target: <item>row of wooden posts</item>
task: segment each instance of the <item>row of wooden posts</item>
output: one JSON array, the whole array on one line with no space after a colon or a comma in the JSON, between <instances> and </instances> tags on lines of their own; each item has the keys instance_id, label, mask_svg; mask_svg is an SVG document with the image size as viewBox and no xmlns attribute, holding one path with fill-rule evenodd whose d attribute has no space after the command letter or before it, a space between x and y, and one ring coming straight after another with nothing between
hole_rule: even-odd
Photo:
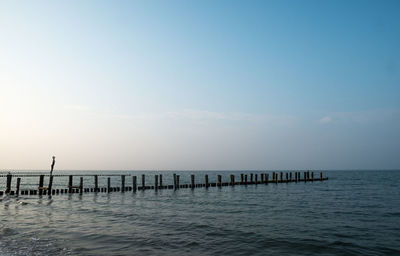
<instances>
[{"instance_id":1,"label":"row of wooden posts","mask_svg":"<svg viewBox=\"0 0 400 256\"><path fill-rule=\"evenodd\" d=\"M0 196L4 194L17 195L49 195L69 193L104 192L118 192L133 191L151 189L157 190L160 189L172 189L189 188L193 189L199 187L216 187L242 185L261 184L278 183L303 182L320 180L321 181L329 179L326 177L324 178L321 171L319 179L314 177L314 172L311 172L311 178L309 171L304 172L303 179L300 172L291 172L287 173L280 172L280 177L278 177L278 173L273 172L270 180L269 178L269 174L260 173L260 180L258 180L258 174L240 174L240 182L235 182L235 175L230 175L230 182L222 182L222 176L218 174L216 183L210 182L209 181L208 175L205 175L205 183L197 184L195 182L195 175L191 175L191 184L180 184L180 175L173 174L173 185L163 185L163 175L154 175L154 186L146 186L145 181L145 174L142 175L141 186L138 186L137 181L137 176L132 176L132 186L125 186L125 181L126 175L121 175L121 187L111 187L111 178L107 177L107 187L99 187L98 182L98 175L94 175L94 187L88 188L83 188L83 177L80 177L80 182L78 186L73 186L73 175L69 175L68 187L65 189L53 189L53 176L50 176L49 180L49 184L46 188L44 185L44 175L39 175L39 185L38 189L20 190L21 178L17 177L16 189L15 191L11 190L12 174L7 175L6 191L0 191Z\"/></svg>"}]
</instances>

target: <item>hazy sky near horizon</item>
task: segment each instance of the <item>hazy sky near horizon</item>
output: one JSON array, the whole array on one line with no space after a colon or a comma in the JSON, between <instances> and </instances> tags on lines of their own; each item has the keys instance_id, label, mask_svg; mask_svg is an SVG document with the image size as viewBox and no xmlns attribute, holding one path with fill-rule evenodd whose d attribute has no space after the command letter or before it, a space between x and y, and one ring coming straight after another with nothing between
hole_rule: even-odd
<instances>
[{"instance_id":1,"label":"hazy sky near horizon","mask_svg":"<svg viewBox=\"0 0 400 256\"><path fill-rule=\"evenodd\" d=\"M343 169L395 169L400 167L400 1L161 1L0 1L0 169L49 169L52 155L57 155L56 169Z\"/></svg>"}]
</instances>

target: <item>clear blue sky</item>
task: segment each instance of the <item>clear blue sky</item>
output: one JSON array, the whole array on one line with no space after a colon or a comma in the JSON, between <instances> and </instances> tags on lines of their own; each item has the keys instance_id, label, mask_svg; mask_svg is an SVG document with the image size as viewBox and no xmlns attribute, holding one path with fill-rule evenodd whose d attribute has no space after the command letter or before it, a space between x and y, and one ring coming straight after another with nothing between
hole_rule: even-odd
<instances>
[{"instance_id":1,"label":"clear blue sky","mask_svg":"<svg viewBox=\"0 0 400 256\"><path fill-rule=\"evenodd\" d=\"M57 167L61 169L360 169L400 169L400 1L0 1L0 169L47 169L53 155L57 155Z\"/></svg>"}]
</instances>

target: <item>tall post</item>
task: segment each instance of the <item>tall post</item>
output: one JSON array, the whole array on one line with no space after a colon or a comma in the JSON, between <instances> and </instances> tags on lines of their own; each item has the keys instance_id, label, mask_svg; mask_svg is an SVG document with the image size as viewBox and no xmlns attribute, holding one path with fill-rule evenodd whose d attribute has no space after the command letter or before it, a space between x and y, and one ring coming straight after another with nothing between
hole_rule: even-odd
<instances>
[{"instance_id":1,"label":"tall post","mask_svg":"<svg viewBox=\"0 0 400 256\"><path fill-rule=\"evenodd\" d=\"M304 172L304 182L308 181L307 180L307 174L308 173Z\"/></svg>"},{"instance_id":2,"label":"tall post","mask_svg":"<svg viewBox=\"0 0 400 256\"><path fill-rule=\"evenodd\" d=\"M269 180L269 174L265 174L265 184L268 184Z\"/></svg>"},{"instance_id":3,"label":"tall post","mask_svg":"<svg viewBox=\"0 0 400 256\"><path fill-rule=\"evenodd\" d=\"M290 172L290 183L292 180L292 172Z\"/></svg>"},{"instance_id":4,"label":"tall post","mask_svg":"<svg viewBox=\"0 0 400 256\"><path fill-rule=\"evenodd\" d=\"M221 175L218 175L218 180L217 184L220 188L222 185L222 179Z\"/></svg>"},{"instance_id":5,"label":"tall post","mask_svg":"<svg viewBox=\"0 0 400 256\"><path fill-rule=\"evenodd\" d=\"M98 192L98 175L94 175L94 187L95 185L94 190L96 192Z\"/></svg>"},{"instance_id":6,"label":"tall post","mask_svg":"<svg viewBox=\"0 0 400 256\"><path fill-rule=\"evenodd\" d=\"M245 185L247 185L248 184L247 179L247 174L243 175L245 176Z\"/></svg>"},{"instance_id":7,"label":"tall post","mask_svg":"<svg viewBox=\"0 0 400 256\"><path fill-rule=\"evenodd\" d=\"M209 186L208 175L205 175L205 185L207 189Z\"/></svg>"},{"instance_id":8,"label":"tall post","mask_svg":"<svg viewBox=\"0 0 400 256\"><path fill-rule=\"evenodd\" d=\"M231 182L231 186L234 186L235 184L235 176L234 175L230 175Z\"/></svg>"},{"instance_id":9,"label":"tall post","mask_svg":"<svg viewBox=\"0 0 400 256\"><path fill-rule=\"evenodd\" d=\"M71 193L72 193L73 179L73 175L70 175L69 177L68 192Z\"/></svg>"},{"instance_id":10,"label":"tall post","mask_svg":"<svg viewBox=\"0 0 400 256\"><path fill-rule=\"evenodd\" d=\"M21 178L17 178L16 191L16 196L19 196L20 186Z\"/></svg>"},{"instance_id":11,"label":"tall post","mask_svg":"<svg viewBox=\"0 0 400 256\"><path fill-rule=\"evenodd\" d=\"M80 184L79 188L79 192L82 196L83 190L83 177L80 177Z\"/></svg>"},{"instance_id":12,"label":"tall post","mask_svg":"<svg viewBox=\"0 0 400 256\"><path fill-rule=\"evenodd\" d=\"M163 188L162 175L162 174L159 175L160 185L161 190Z\"/></svg>"},{"instance_id":13,"label":"tall post","mask_svg":"<svg viewBox=\"0 0 400 256\"><path fill-rule=\"evenodd\" d=\"M125 192L125 175L121 175L121 192Z\"/></svg>"},{"instance_id":14,"label":"tall post","mask_svg":"<svg viewBox=\"0 0 400 256\"><path fill-rule=\"evenodd\" d=\"M177 177L176 179L177 176L174 172L173 176L174 188L175 191L177 188Z\"/></svg>"},{"instance_id":15,"label":"tall post","mask_svg":"<svg viewBox=\"0 0 400 256\"><path fill-rule=\"evenodd\" d=\"M244 182L244 174L240 174L241 180L240 184L241 182L241 186Z\"/></svg>"},{"instance_id":16,"label":"tall post","mask_svg":"<svg viewBox=\"0 0 400 256\"><path fill-rule=\"evenodd\" d=\"M145 176L146 175L142 174L142 190L145 190Z\"/></svg>"},{"instance_id":17,"label":"tall post","mask_svg":"<svg viewBox=\"0 0 400 256\"><path fill-rule=\"evenodd\" d=\"M42 195L43 193L44 176L45 175L40 175L39 178L39 195Z\"/></svg>"},{"instance_id":18,"label":"tall post","mask_svg":"<svg viewBox=\"0 0 400 256\"><path fill-rule=\"evenodd\" d=\"M262 174L264 173L260 174L261 178L261 183L264 183L264 174Z\"/></svg>"},{"instance_id":19,"label":"tall post","mask_svg":"<svg viewBox=\"0 0 400 256\"><path fill-rule=\"evenodd\" d=\"M137 176L133 176L132 179L132 188L133 192L136 192L137 190Z\"/></svg>"},{"instance_id":20,"label":"tall post","mask_svg":"<svg viewBox=\"0 0 400 256\"><path fill-rule=\"evenodd\" d=\"M154 186L155 190L158 190L158 175L153 176L155 177L155 182L154 183L155 185Z\"/></svg>"},{"instance_id":21,"label":"tall post","mask_svg":"<svg viewBox=\"0 0 400 256\"><path fill-rule=\"evenodd\" d=\"M255 184L258 184L258 174L255 174Z\"/></svg>"},{"instance_id":22,"label":"tall post","mask_svg":"<svg viewBox=\"0 0 400 256\"><path fill-rule=\"evenodd\" d=\"M323 176L321 171L320 173L320 178L321 182L323 180Z\"/></svg>"},{"instance_id":23,"label":"tall post","mask_svg":"<svg viewBox=\"0 0 400 256\"><path fill-rule=\"evenodd\" d=\"M49 179L49 183L48 188L49 195L51 195L52 190L53 178L55 176L51 175L50 175Z\"/></svg>"},{"instance_id":24,"label":"tall post","mask_svg":"<svg viewBox=\"0 0 400 256\"><path fill-rule=\"evenodd\" d=\"M180 175L177 175L176 177L176 181L177 189L181 188L180 187L179 181L180 179Z\"/></svg>"},{"instance_id":25,"label":"tall post","mask_svg":"<svg viewBox=\"0 0 400 256\"><path fill-rule=\"evenodd\" d=\"M311 180L314 181L314 172L312 172L311 175Z\"/></svg>"},{"instance_id":26,"label":"tall post","mask_svg":"<svg viewBox=\"0 0 400 256\"><path fill-rule=\"evenodd\" d=\"M11 189L12 174L8 173L7 176L7 185L5 193L10 193Z\"/></svg>"},{"instance_id":27,"label":"tall post","mask_svg":"<svg viewBox=\"0 0 400 256\"><path fill-rule=\"evenodd\" d=\"M110 193L111 191L111 180L110 179L112 178L108 177L107 180L107 193Z\"/></svg>"},{"instance_id":28,"label":"tall post","mask_svg":"<svg viewBox=\"0 0 400 256\"><path fill-rule=\"evenodd\" d=\"M253 173L251 173L250 176L250 184L253 184Z\"/></svg>"},{"instance_id":29,"label":"tall post","mask_svg":"<svg viewBox=\"0 0 400 256\"><path fill-rule=\"evenodd\" d=\"M288 172L286 172L286 182L288 182Z\"/></svg>"},{"instance_id":30,"label":"tall post","mask_svg":"<svg viewBox=\"0 0 400 256\"><path fill-rule=\"evenodd\" d=\"M195 175L191 175L191 188L194 189L195 185Z\"/></svg>"}]
</instances>

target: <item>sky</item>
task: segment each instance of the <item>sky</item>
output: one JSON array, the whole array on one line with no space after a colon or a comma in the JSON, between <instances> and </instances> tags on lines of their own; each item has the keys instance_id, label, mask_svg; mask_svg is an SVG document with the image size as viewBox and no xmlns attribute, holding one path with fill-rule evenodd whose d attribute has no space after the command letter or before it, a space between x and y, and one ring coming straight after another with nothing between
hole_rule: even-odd
<instances>
[{"instance_id":1,"label":"sky","mask_svg":"<svg viewBox=\"0 0 400 256\"><path fill-rule=\"evenodd\" d=\"M56 169L63 170L246 170L347 169L400 169L400 1L294 1L236 1L151 0L141 1L24 1L0 0L0 170L50 169L51 156L56 155Z\"/></svg>"}]
</instances>

